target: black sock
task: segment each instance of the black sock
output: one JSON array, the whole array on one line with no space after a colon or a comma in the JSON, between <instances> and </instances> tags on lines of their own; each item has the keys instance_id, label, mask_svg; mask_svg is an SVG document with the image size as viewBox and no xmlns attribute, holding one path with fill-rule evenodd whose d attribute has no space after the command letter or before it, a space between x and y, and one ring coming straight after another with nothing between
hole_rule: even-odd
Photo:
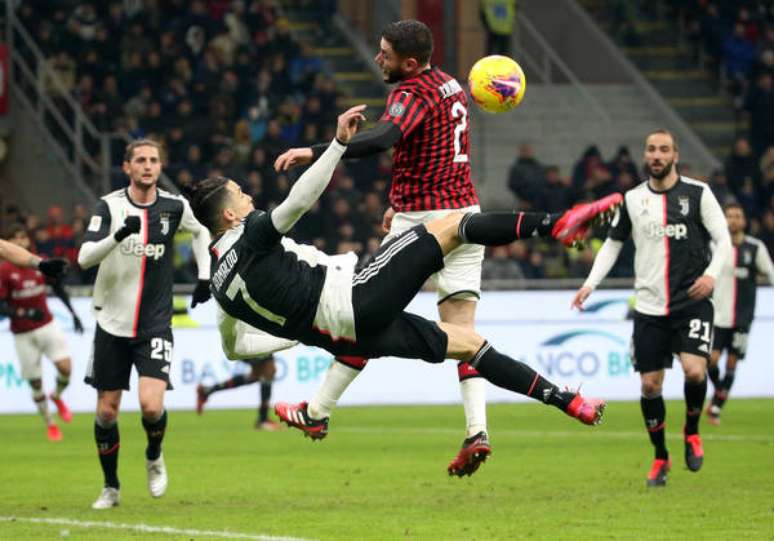
<instances>
[{"instance_id":1,"label":"black sock","mask_svg":"<svg viewBox=\"0 0 774 541\"><path fill-rule=\"evenodd\" d=\"M272 380L260 381L260 395L259 422L262 423L268 421L268 411L271 397L272 387Z\"/></svg>"},{"instance_id":2,"label":"black sock","mask_svg":"<svg viewBox=\"0 0 774 541\"><path fill-rule=\"evenodd\" d=\"M118 427L115 421L110 427L104 427L100 425L98 421L95 421L94 428L94 435L98 451L99 458L104 477L104 483L106 487L120 488L120 484L117 475L117 470L118 454L120 446L120 440Z\"/></svg>"},{"instance_id":3,"label":"black sock","mask_svg":"<svg viewBox=\"0 0 774 541\"><path fill-rule=\"evenodd\" d=\"M655 458L664 460L668 459L668 453L665 443L665 405L662 395L649 398L641 396L641 408L646 427L651 441L655 449Z\"/></svg>"},{"instance_id":4,"label":"black sock","mask_svg":"<svg viewBox=\"0 0 774 541\"><path fill-rule=\"evenodd\" d=\"M709 366L707 370L707 374L709 378L712 383L715 390L717 390L720 386L720 373L718 365Z\"/></svg>"},{"instance_id":5,"label":"black sock","mask_svg":"<svg viewBox=\"0 0 774 541\"><path fill-rule=\"evenodd\" d=\"M727 369L724 377L720 384L719 389L721 392L715 394L713 398L713 402L717 407L722 408L728 397L735 378L735 369Z\"/></svg>"},{"instance_id":6,"label":"black sock","mask_svg":"<svg viewBox=\"0 0 774 541\"><path fill-rule=\"evenodd\" d=\"M459 225L459 235L465 242L493 246L508 244L516 240L537 236L542 237L549 237L555 223L562 215L558 213L513 212L493 212L469 213L464 216Z\"/></svg>"},{"instance_id":7,"label":"black sock","mask_svg":"<svg viewBox=\"0 0 774 541\"><path fill-rule=\"evenodd\" d=\"M496 351L489 343L485 342L479 351L469 363L490 383L517 393L525 395L548 404L553 405L565 412L575 393L560 392L558 387L544 378L530 367L524 363L513 359Z\"/></svg>"},{"instance_id":8,"label":"black sock","mask_svg":"<svg viewBox=\"0 0 774 541\"><path fill-rule=\"evenodd\" d=\"M698 425L702 410L707 390L707 379L703 378L701 382L695 383L686 380L684 384L684 391L686 407L686 414L685 435L698 434Z\"/></svg>"},{"instance_id":9,"label":"black sock","mask_svg":"<svg viewBox=\"0 0 774 541\"><path fill-rule=\"evenodd\" d=\"M210 387L205 389L206 395L208 396L213 393L226 389L234 388L242 386L248 383L247 379L245 375L239 374L229 379L216 384Z\"/></svg>"},{"instance_id":10,"label":"black sock","mask_svg":"<svg viewBox=\"0 0 774 541\"><path fill-rule=\"evenodd\" d=\"M146 450L146 458L149 460L155 460L159 458L161 451L161 444L164 437L167 424L167 412L165 410L161 417L155 421L149 421L142 417L142 425L146 432L148 443Z\"/></svg>"}]
</instances>

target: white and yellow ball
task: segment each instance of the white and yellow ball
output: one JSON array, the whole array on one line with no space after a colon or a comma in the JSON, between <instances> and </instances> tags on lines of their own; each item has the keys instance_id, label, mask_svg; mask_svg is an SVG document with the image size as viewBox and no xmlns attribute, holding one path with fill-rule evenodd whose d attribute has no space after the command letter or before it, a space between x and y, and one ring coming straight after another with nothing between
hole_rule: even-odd
<instances>
[{"instance_id":1,"label":"white and yellow ball","mask_svg":"<svg viewBox=\"0 0 774 541\"><path fill-rule=\"evenodd\" d=\"M499 55L492 55L480 59L474 64L469 73L468 82L472 98L485 112L498 113L508 111L518 106L524 96L526 88L526 79L522 69L517 62L508 57Z\"/></svg>"}]
</instances>

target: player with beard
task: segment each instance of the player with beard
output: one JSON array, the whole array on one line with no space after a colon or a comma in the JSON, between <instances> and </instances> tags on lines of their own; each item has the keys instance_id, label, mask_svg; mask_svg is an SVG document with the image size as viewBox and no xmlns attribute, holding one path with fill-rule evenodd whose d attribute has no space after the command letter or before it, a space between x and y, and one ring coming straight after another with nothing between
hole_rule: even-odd
<instances>
[{"instance_id":1,"label":"player with beard","mask_svg":"<svg viewBox=\"0 0 774 541\"><path fill-rule=\"evenodd\" d=\"M738 202L726 204L724 210L733 246L732 262L718 278L715 295L715 328L712 352L708 374L714 388L713 398L707 410L707 419L712 424L718 425L720 421L720 412L727 399L735 377L737 362L745 358L748 336L755 312L757 280L758 273L766 275L770 284L774 285L774 268L766 246L758 239L745 234L746 222L744 210ZM727 352L724 378L720 380L719 361L723 351Z\"/></svg>"},{"instance_id":2,"label":"player with beard","mask_svg":"<svg viewBox=\"0 0 774 541\"><path fill-rule=\"evenodd\" d=\"M589 276L573 300L572 306L582 311L584 302L612 268L626 239L632 237L635 248L635 284L636 296L632 345L632 364L641 377L641 407L647 431L655 450L655 459L647 477L647 486L665 486L671 463L665 442L665 404L661 393L665 370L671 367L674 353L678 355L685 375L686 416L684 430L685 458L688 468L695 472L701 468L704 454L699 432L699 421L707 389L706 371L712 345L713 323L713 305L710 299L715 283L730 259L731 243L722 210L706 183L680 176L676 170L679 154L675 138L667 130L656 130L647 136L644 153L648 180L627 192L622 206L614 219L607 239L597 255ZM714 254L710 249L710 239L716 244Z\"/></svg>"},{"instance_id":3,"label":"player with beard","mask_svg":"<svg viewBox=\"0 0 774 541\"><path fill-rule=\"evenodd\" d=\"M138 395L142 426L146 434L145 463L149 492L154 499L163 496L167 490L168 478L162 447L167 425L167 412L164 406L165 392L171 388L170 373L172 362L173 336L171 332L174 240L175 234L179 229L192 233L192 248L198 269L199 280L193 293L193 306L209 299L208 254L209 233L195 219L187 200L158 188L158 179L162 168L161 145L150 138L129 142L125 151L123 169L129 180L128 186L105 195L98 201L86 231L77 260L83 269L99 265L93 292L93 312L97 323L92 354L84 380L97 390L94 436L104 480L103 488L92 509L109 509L120 504L118 461L120 443L118 417L123 391L128 390L133 365L138 373Z\"/></svg>"},{"instance_id":4,"label":"player with beard","mask_svg":"<svg viewBox=\"0 0 774 541\"><path fill-rule=\"evenodd\" d=\"M347 147L344 158L360 158L394 148L390 205L383 218L384 245L413 227L445 216L453 212L480 212L478 197L470 176L468 103L466 93L456 79L430 63L433 46L432 34L426 25L416 20L402 20L387 25L382 32L379 50L374 60L382 70L384 83L396 85L389 94L385 110L375 128L356 135ZM433 277L438 293L438 310L441 321L473 328L477 303L480 294L481 268L484 255L483 245L464 244L448 255L443 269ZM458 374L465 413L467 434L457 455L447 468L450 475L471 475L491 452L487 431L485 384L479 373L467 363L458 363ZM310 162L319 157L329 145L319 144L311 147L290 149L275 161L277 171ZM365 366L365 358L336 359L329 374L339 388L346 387ZM328 410L315 412L324 418L329 414Z\"/></svg>"},{"instance_id":5,"label":"player with beard","mask_svg":"<svg viewBox=\"0 0 774 541\"><path fill-rule=\"evenodd\" d=\"M468 362L492 383L551 405L586 424L599 423L606 403L599 399L584 399L578 392L562 391L527 365L495 351L481 336L466 326L431 321L403 311L428 278L443 268L445 256L464 243L501 246L522 238L541 236L569 244L583 237L593 219L605 219L622 200L620 193L559 213L523 212L453 213L425 224L419 224L383 246L368 265L357 269L355 257L329 256L310 246L300 246L284 237L326 190L336 167L362 117L363 106L356 106L339 116L336 137L320 158L298 179L283 202L269 212L254 209L252 200L233 180L214 176L187 188L194 215L215 237L209 249L214 256L211 274L211 291L227 319L240 321L274 337L323 348L334 354L371 358L395 356L441 363L447 358ZM327 431L328 419L313 419L306 408L285 407L274 407L288 414L279 416L298 428L312 426L321 434ZM223 335L223 320L220 326L224 345L232 341Z\"/></svg>"}]
</instances>

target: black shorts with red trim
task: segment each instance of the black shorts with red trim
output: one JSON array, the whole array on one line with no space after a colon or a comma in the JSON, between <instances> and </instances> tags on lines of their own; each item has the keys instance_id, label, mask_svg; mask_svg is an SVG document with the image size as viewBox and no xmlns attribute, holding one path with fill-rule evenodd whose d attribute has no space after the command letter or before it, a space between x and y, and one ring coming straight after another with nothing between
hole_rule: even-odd
<instances>
[{"instance_id":1,"label":"black shorts with red trim","mask_svg":"<svg viewBox=\"0 0 774 541\"><path fill-rule=\"evenodd\" d=\"M710 300L705 299L665 316L653 316L635 312L631 359L633 367L637 372L644 373L671 368L674 354L688 353L704 357L709 360L712 343L714 308Z\"/></svg>"},{"instance_id":2,"label":"black shorts with red trim","mask_svg":"<svg viewBox=\"0 0 774 541\"><path fill-rule=\"evenodd\" d=\"M745 358L750 327L735 327L731 328L721 327L715 327L714 331L713 346L713 350L721 352L725 351L735 356L737 360L741 360Z\"/></svg>"}]
</instances>

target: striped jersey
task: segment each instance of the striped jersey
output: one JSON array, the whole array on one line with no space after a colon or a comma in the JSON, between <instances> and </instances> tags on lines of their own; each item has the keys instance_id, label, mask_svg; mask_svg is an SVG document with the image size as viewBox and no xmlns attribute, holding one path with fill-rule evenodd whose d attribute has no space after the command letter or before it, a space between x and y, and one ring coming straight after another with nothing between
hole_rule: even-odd
<instances>
[{"instance_id":1,"label":"striped jersey","mask_svg":"<svg viewBox=\"0 0 774 541\"><path fill-rule=\"evenodd\" d=\"M129 198L128 189L124 188L103 196L97 204L86 231L79 259L90 243L95 243L112 236L123 226L125 218L130 215L141 217L140 233L130 235L113 248L100 262L94 287L92 306L95 318L101 328L114 336L127 337L145 337L169 328L173 311L172 302L174 243L174 234L181 228L203 238L203 249L200 254L194 249L200 277L206 277L209 269L201 262L209 260L205 249L209 241L209 233L195 218L188 202L183 197L158 189L156 201L146 206L138 205Z\"/></svg>"},{"instance_id":2,"label":"striped jersey","mask_svg":"<svg viewBox=\"0 0 774 541\"><path fill-rule=\"evenodd\" d=\"M774 267L765 245L759 240L750 236L746 236L740 245L733 244L733 266L726 267L717 280L713 297L715 302L715 325L723 328L749 327L753 321L756 301L756 278L759 273L767 276L770 284L774 285Z\"/></svg>"},{"instance_id":3,"label":"striped jersey","mask_svg":"<svg viewBox=\"0 0 774 541\"><path fill-rule=\"evenodd\" d=\"M635 247L635 260L634 264L636 297L635 310L646 315L663 316L697 302L688 296L688 290L697 278L703 275L711 260L710 239L724 237L727 233L726 221L721 208L714 195L705 183L684 177L679 177L677 183L667 191L661 192L654 191L646 180L626 193L622 205L613 220L609 235L613 240L624 241L631 236Z\"/></svg>"},{"instance_id":4,"label":"striped jersey","mask_svg":"<svg viewBox=\"0 0 774 541\"><path fill-rule=\"evenodd\" d=\"M436 67L431 67L415 77L400 82L389 94L385 111L380 120L397 125L403 134L394 148L390 205L397 212L466 208L478 204L478 197L472 183L469 154L469 116L467 95L457 80Z\"/></svg>"},{"instance_id":5,"label":"striped jersey","mask_svg":"<svg viewBox=\"0 0 774 541\"><path fill-rule=\"evenodd\" d=\"M0 300L6 300L12 308L35 309L40 310L42 317L39 321L25 318L10 317L10 329L12 333L25 333L41 327L49 323L53 318L48 308L46 297L46 286L44 277L37 269L17 267L7 261L0 263Z\"/></svg>"}]
</instances>

